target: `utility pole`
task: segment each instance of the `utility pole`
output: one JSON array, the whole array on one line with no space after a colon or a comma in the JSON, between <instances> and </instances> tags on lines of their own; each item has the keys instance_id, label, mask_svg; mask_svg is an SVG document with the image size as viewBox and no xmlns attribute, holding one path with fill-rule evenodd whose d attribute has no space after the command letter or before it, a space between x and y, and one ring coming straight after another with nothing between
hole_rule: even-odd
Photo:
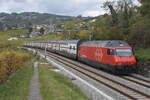
<instances>
[{"instance_id":1,"label":"utility pole","mask_svg":"<svg viewBox=\"0 0 150 100\"><path fill-rule=\"evenodd\" d=\"M89 40L91 41L93 37L93 34L91 32L89 35Z\"/></svg>"},{"instance_id":2,"label":"utility pole","mask_svg":"<svg viewBox=\"0 0 150 100\"><path fill-rule=\"evenodd\" d=\"M45 46L45 59L47 55L47 43Z\"/></svg>"},{"instance_id":3,"label":"utility pole","mask_svg":"<svg viewBox=\"0 0 150 100\"><path fill-rule=\"evenodd\" d=\"M89 40L91 41L93 37L92 31L94 28L94 26L90 27L90 29L91 31L89 35Z\"/></svg>"}]
</instances>

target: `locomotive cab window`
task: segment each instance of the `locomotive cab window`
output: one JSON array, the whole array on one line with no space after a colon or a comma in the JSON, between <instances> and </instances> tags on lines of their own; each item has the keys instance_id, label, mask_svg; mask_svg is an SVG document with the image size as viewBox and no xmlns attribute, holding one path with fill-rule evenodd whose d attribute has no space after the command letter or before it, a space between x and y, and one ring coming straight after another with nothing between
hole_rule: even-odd
<instances>
[{"instance_id":1,"label":"locomotive cab window","mask_svg":"<svg viewBox=\"0 0 150 100\"><path fill-rule=\"evenodd\" d=\"M107 52L108 55L114 55L115 54L115 50L113 49L108 49Z\"/></svg>"},{"instance_id":2,"label":"locomotive cab window","mask_svg":"<svg viewBox=\"0 0 150 100\"><path fill-rule=\"evenodd\" d=\"M133 53L131 49L116 49L116 52L117 56L122 57L128 57L133 55Z\"/></svg>"}]
</instances>

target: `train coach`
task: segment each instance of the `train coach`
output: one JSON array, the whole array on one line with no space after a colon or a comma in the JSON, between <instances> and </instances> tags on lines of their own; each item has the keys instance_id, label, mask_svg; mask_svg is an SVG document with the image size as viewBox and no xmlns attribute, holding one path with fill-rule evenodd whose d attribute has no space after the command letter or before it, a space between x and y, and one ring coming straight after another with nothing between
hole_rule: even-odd
<instances>
[{"instance_id":1,"label":"train coach","mask_svg":"<svg viewBox=\"0 0 150 100\"><path fill-rule=\"evenodd\" d=\"M73 40L52 40L48 41L41 41L31 42L27 42L24 44L25 46L41 48L41 49L45 49L45 47L48 51L56 53L61 55L67 57L74 59L92 66L97 68L101 68L117 73L132 72L136 70L136 59L132 51L132 47L129 46L126 42L117 40L110 41L91 41Z\"/></svg>"}]
</instances>

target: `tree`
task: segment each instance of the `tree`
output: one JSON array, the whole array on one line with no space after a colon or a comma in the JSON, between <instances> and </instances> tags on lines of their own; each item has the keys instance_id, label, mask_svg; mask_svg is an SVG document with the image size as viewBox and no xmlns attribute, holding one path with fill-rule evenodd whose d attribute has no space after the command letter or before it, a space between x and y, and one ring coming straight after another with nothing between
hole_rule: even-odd
<instances>
[{"instance_id":1,"label":"tree","mask_svg":"<svg viewBox=\"0 0 150 100\"><path fill-rule=\"evenodd\" d=\"M122 30L123 34L127 35L128 37L129 31L130 26L133 24L133 19L134 15L133 15L135 11L133 4L134 3L130 0L123 0L125 1L120 0L118 3L118 13L119 17L118 15L119 23L118 24L119 26Z\"/></svg>"},{"instance_id":2,"label":"tree","mask_svg":"<svg viewBox=\"0 0 150 100\"><path fill-rule=\"evenodd\" d=\"M40 29L40 33L43 35L44 35L45 29L43 27Z\"/></svg>"},{"instance_id":3,"label":"tree","mask_svg":"<svg viewBox=\"0 0 150 100\"><path fill-rule=\"evenodd\" d=\"M138 1L142 4L141 5L138 10L139 10L139 15L136 19L136 22L131 26L130 31L131 31L130 33L129 42L135 47L142 48L146 48L150 47L150 27L149 29L150 25L150 4L149 0L140 0Z\"/></svg>"},{"instance_id":4,"label":"tree","mask_svg":"<svg viewBox=\"0 0 150 100\"><path fill-rule=\"evenodd\" d=\"M32 24L30 21L26 26L26 27L28 30L27 36L28 35L27 37L30 37L30 35L32 32L33 31Z\"/></svg>"},{"instance_id":5,"label":"tree","mask_svg":"<svg viewBox=\"0 0 150 100\"><path fill-rule=\"evenodd\" d=\"M13 27L9 24L5 24L5 27L9 30L13 29L11 28Z\"/></svg>"},{"instance_id":6,"label":"tree","mask_svg":"<svg viewBox=\"0 0 150 100\"><path fill-rule=\"evenodd\" d=\"M150 1L148 0L139 0L140 4L141 2L140 12L142 16L150 16Z\"/></svg>"},{"instance_id":7,"label":"tree","mask_svg":"<svg viewBox=\"0 0 150 100\"><path fill-rule=\"evenodd\" d=\"M150 19L146 18L144 20L141 16L141 19L137 20L137 22L132 26L130 35L129 40L130 43L135 47L141 48L140 47L142 48L145 47L146 48L147 46L147 49L150 45L150 27L149 29L150 25Z\"/></svg>"},{"instance_id":8,"label":"tree","mask_svg":"<svg viewBox=\"0 0 150 100\"><path fill-rule=\"evenodd\" d=\"M78 19L82 19L82 15L78 15L77 17Z\"/></svg>"},{"instance_id":9,"label":"tree","mask_svg":"<svg viewBox=\"0 0 150 100\"><path fill-rule=\"evenodd\" d=\"M115 3L113 2L105 2L104 5L105 8L108 7L111 13L112 18L113 26L120 28L122 31L122 33L128 37L129 32L129 28L133 21L132 22L133 17L133 13L135 12L134 6L132 2L132 0L119 0L119 1Z\"/></svg>"},{"instance_id":10,"label":"tree","mask_svg":"<svg viewBox=\"0 0 150 100\"><path fill-rule=\"evenodd\" d=\"M113 3L111 2L105 2L104 4L104 8L108 7L111 13L113 25L117 25L118 23L118 16L113 6Z\"/></svg>"},{"instance_id":11,"label":"tree","mask_svg":"<svg viewBox=\"0 0 150 100\"><path fill-rule=\"evenodd\" d=\"M81 30L79 33L79 35L80 39L84 40L88 40L89 35L89 31L85 30Z\"/></svg>"},{"instance_id":12,"label":"tree","mask_svg":"<svg viewBox=\"0 0 150 100\"><path fill-rule=\"evenodd\" d=\"M3 24L4 23L0 22L0 30L3 30Z\"/></svg>"},{"instance_id":13,"label":"tree","mask_svg":"<svg viewBox=\"0 0 150 100\"><path fill-rule=\"evenodd\" d=\"M32 33L33 29L31 26L28 30L27 37L30 37L31 33Z\"/></svg>"},{"instance_id":14,"label":"tree","mask_svg":"<svg viewBox=\"0 0 150 100\"><path fill-rule=\"evenodd\" d=\"M34 30L33 29L31 26L28 30L29 34L30 33Z\"/></svg>"}]
</instances>

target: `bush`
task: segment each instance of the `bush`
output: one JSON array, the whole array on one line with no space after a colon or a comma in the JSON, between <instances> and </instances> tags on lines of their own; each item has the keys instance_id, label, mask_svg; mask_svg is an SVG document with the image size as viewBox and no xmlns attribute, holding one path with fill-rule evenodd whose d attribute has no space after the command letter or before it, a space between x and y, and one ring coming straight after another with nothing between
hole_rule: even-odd
<instances>
[{"instance_id":1,"label":"bush","mask_svg":"<svg viewBox=\"0 0 150 100\"><path fill-rule=\"evenodd\" d=\"M139 48L141 47L142 49L143 47L146 48L150 46L150 44L149 46L150 42L150 27L149 29L150 25L150 19L145 17L146 18L142 17L144 18L138 19L140 20L136 22L131 28L131 32L129 37L129 41L134 47Z\"/></svg>"},{"instance_id":2,"label":"bush","mask_svg":"<svg viewBox=\"0 0 150 100\"><path fill-rule=\"evenodd\" d=\"M137 49L135 53L137 58L141 60L148 61L150 61L150 49L139 49L138 51Z\"/></svg>"},{"instance_id":3,"label":"bush","mask_svg":"<svg viewBox=\"0 0 150 100\"><path fill-rule=\"evenodd\" d=\"M124 36L121 32L117 27L109 26L100 26L102 27L98 27L94 30L93 34L94 32L93 38L96 40L124 40Z\"/></svg>"},{"instance_id":4,"label":"bush","mask_svg":"<svg viewBox=\"0 0 150 100\"><path fill-rule=\"evenodd\" d=\"M29 61L30 57L28 54L22 52L10 51L2 51L4 52L0 53L0 82L4 81L2 80L5 79L11 74L14 72L15 72L22 66L23 66Z\"/></svg>"}]
</instances>

